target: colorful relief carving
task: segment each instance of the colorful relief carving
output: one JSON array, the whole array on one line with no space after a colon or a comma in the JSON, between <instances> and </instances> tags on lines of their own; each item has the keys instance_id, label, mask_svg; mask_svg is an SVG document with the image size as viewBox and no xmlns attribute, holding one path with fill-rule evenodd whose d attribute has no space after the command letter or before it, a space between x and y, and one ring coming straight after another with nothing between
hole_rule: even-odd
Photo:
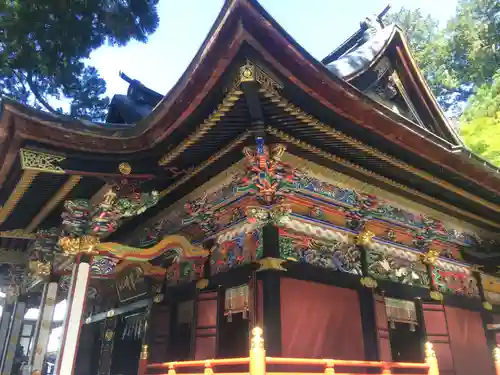
<instances>
[{"instance_id":1,"label":"colorful relief carving","mask_svg":"<svg viewBox=\"0 0 500 375\"><path fill-rule=\"evenodd\" d=\"M207 234L211 234L215 232L219 229L219 218L222 212L222 209L214 209L214 204L208 201L208 199L206 192L204 195L185 204L184 208L189 217L183 220L183 225L188 225L194 223L198 224L201 230Z\"/></svg>"},{"instance_id":2,"label":"colorful relief carving","mask_svg":"<svg viewBox=\"0 0 500 375\"><path fill-rule=\"evenodd\" d=\"M145 228L143 233L137 242L138 242L139 247L149 247L154 245L158 243L161 239L163 235L165 224L166 226L167 220L161 219L154 223L149 227Z\"/></svg>"},{"instance_id":3,"label":"colorful relief carving","mask_svg":"<svg viewBox=\"0 0 500 375\"><path fill-rule=\"evenodd\" d=\"M438 260L435 265L432 266L432 281L437 290L443 293L452 294L470 297L479 297L479 291L476 279L470 270L466 267L454 263Z\"/></svg>"},{"instance_id":4,"label":"colorful relief carving","mask_svg":"<svg viewBox=\"0 0 500 375\"><path fill-rule=\"evenodd\" d=\"M280 249L282 258L311 264L325 268L361 275L360 251L346 232L334 229L342 226L356 232L365 228L375 232L376 237L413 246L421 250L435 250L443 257L458 258L456 250L459 246L470 246L472 236L445 228L442 222L426 216L412 213L379 199L375 195L364 194L350 188L344 188L319 180L306 171L296 170L280 161L284 151L283 145L267 146L258 138L256 148L245 148L247 168L244 174L215 192L204 195L187 203L184 208L188 216L182 220L182 232L200 241L217 233L218 245L212 250L211 273L215 274L260 258L261 247L259 227L269 222L281 227ZM427 288L431 281L425 267L420 260L418 252L403 249L397 246L374 241L376 245L368 251L369 272L373 277ZM169 252L176 258L173 266L169 269L167 279L176 283L191 280L202 274L203 265L197 260L183 257L163 241L157 242L163 233L163 223L152 229L147 243L156 244L145 249L129 247L117 244L99 244L95 247L104 254L141 261ZM445 292L472 295L476 294L477 285L470 278L452 277L446 272L437 272L432 281ZM193 248L186 253L201 259L209 254L207 250L194 251L195 247L189 244ZM228 234L241 225L238 233Z\"/></svg>"},{"instance_id":5,"label":"colorful relief carving","mask_svg":"<svg viewBox=\"0 0 500 375\"><path fill-rule=\"evenodd\" d=\"M238 181L237 192L247 192L255 195L259 202L266 205L270 205L278 203L282 201L285 193L294 188L294 170L288 165L280 161L285 151L285 145L279 144L268 146L264 144L264 139L259 137L255 148L244 147L244 152L247 163L247 173Z\"/></svg>"},{"instance_id":6,"label":"colorful relief carving","mask_svg":"<svg viewBox=\"0 0 500 375\"><path fill-rule=\"evenodd\" d=\"M190 259L179 262L174 264L168 268L166 275L167 284L172 285L172 284L177 285L186 283L197 280L203 277L204 271L205 258L197 258L195 259Z\"/></svg>"},{"instance_id":7,"label":"colorful relief carving","mask_svg":"<svg viewBox=\"0 0 500 375\"><path fill-rule=\"evenodd\" d=\"M359 195L355 205L351 208L346 210L346 225L348 229L355 230L362 230L369 219L373 217L373 213L377 205L377 201L375 196L371 195L364 195Z\"/></svg>"},{"instance_id":8,"label":"colorful relief carving","mask_svg":"<svg viewBox=\"0 0 500 375\"><path fill-rule=\"evenodd\" d=\"M481 281L483 288L485 299L492 304L500 305L500 278L499 278L481 273Z\"/></svg>"},{"instance_id":9,"label":"colorful relief carving","mask_svg":"<svg viewBox=\"0 0 500 375\"><path fill-rule=\"evenodd\" d=\"M500 278L484 274L481 274L481 279L483 287L483 289L486 293L486 291L500 294Z\"/></svg>"},{"instance_id":10,"label":"colorful relief carving","mask_svg":"<svg viewBox=\"0 0 500 375\"><path fill-rule=\"evenodd\" d=\"M443 225L440 221L435 220L424 215L420 215L420 220L421 226L418 227L412 230L413 236L413 243L417 249L422 250L427 250L433 241L441 235L445 233Z\"/></svg>"},{"instance_id":11,"label":"colorful relief carving","mask_svg":"<svg viewBox=\"0 0 500 375\"><path fill-rule=\"evenodd\" d=\"M65 211L62 215L64 231L71 236L80 236L89 235L99 237L109 234L115 231L118 227L120 220L140 214L157 203L159 199L159 194L155 191L148 193L139 192L137 186L131 182L129 183L127 179L123 179L120 183L106 193L102 202L97 205L93 205L90 200L82 199L71 200L65 201L64 205Z\"/></svg>"},{"instance_id":12,"label":"colorful relief carving","mask_svg":"<svg viewBox=\"0 0 500 375\"><path fill-rule=\"evenodd\" d=\"M115 273L115 269L118 262L119 261L113 258L100 256L97 256L92 259L91 269L91 273L96 276L103 276L110 275Z\"/></svg>"},{"instance_id":13,"label":"colorful relief carving","mask_svg":"<svg viewBox=\"0 0 500 375\"><path fill-rule=\"evenodd\" d=\"M320 240L300 234L300 235L284 230L280 230L280 254L283 259L297 261L320 267L353 274L357 275L361 275L361 255L358 247L353 243L346 241L330 240L328 241Z\"/></svg>"},{"instance_id":14,"label":"colorful relief carving","mask_svg":"<svg viewBox=\"0 0 500 375\"><path fill-rule=\"evenodd\" d=\"M418 253L381 243L375 242L371 242L367 247L367 254L368 272L373 278L384 279L412 286L429 287L429 277L425 265L420 262L420 254Z\"/></svg>"},{"instance_id":15,"label":"colorful relief carving","mask_svg":"<svg viewBox=\"0 0 500 375\"><path fill-rule=\"evenodd\" d=\"M307 171L295 171L295 190L300 190L313 193L320 196L330 199L343 206L348 206L346 219L350 221L345 224L355 229L362 225L363 218L371 218L371 217L394 221L409 227L414 234L416 245L423 248L429 244L434 239L452 242L467 246L477 246L481 241L476 234L469 234L445 227L441 221L433 219L426 215L413 213L382 200L373 195L360 193L351 188L340 187L311 177ZM321 209L316 208L312 213L321 215Z\"/></svg>"},{"instance_id":16,"label":"colorful relief carving","mask_svg":"<svg viewBox=\"0 0 500 375\"><path fill-rule=\"evenodd\" d=\"M223 272L239 265L250 263L262 257L262 245L261 238L262 234L260 229L255 229L250 232L243 232L229 240L226 240L220 243L215 246L211 255L211 274L214 275L220 272Z\"/></svg>"},{"instance_id":17,"label":"colorful relief carving","mask_svg":"<svg viewBox=\"0 0 500 375\"><path fill-rule=\"evenodd\" d=\"M247 211L247 215L248 221L252 223L256 223L261 226L269 223L275 225L279 227L283 226L290 221L291 208L287 205L277 205L270 208L262 207L261 206L257 207L252 206L248 207Z\"/></svg>"}]
</instances>

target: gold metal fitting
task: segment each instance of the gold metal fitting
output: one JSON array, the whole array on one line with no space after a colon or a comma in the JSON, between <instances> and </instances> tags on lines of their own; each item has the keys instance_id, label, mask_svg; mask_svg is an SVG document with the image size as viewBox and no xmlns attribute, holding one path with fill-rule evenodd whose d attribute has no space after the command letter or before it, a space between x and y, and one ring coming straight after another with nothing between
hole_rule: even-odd
<instances>
[{"instance_id":1,"label":"gold metal fitting","mask_svg":"<svg viewBox=\"0 0 500 375\"><path fill-rule=\"evenodd\" d=\"M119 164L119 169L120 173L124 175L128 175L131 173L132 169L129 163L125 162L123 162Z\"/></svg>"},{"instance_id":2,"label":"gold metal fitting","mask_svg":"<svg viewBox=\"0 0 500 375\"><path fill-rule=\"evenodd\" d=\"M96 245L98 245L100 241L98 237L87 235L75 238L71 237L63 237L59 239L59 245L63 251L67 256L74 256L82 253L87 254L95 254L97 253L94 249Z\"/></svg>"},{"instance_id":3,"label":"gold metal fitting","mask_svg":"<svg viewBox=\"0 0 500 375\"><path fill-rule=\"evenodd\" d=\"M370 244L375 236L375 235L372 231L366 230L362 230L356 237L356 243L357 245L366 246Z\"/></svg>"}]
</instances>

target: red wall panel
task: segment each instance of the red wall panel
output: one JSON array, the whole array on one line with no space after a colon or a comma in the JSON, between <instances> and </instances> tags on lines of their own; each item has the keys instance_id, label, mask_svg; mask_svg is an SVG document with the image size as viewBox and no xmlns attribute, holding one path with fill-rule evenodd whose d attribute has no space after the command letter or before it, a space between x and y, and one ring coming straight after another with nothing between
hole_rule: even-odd
<instances>
[{"instance_id":1,"label":"red wall panel","mask_svg":"<svg viewBox=\"0 0 500 375\"><path fill-rule=\"evenodd\" d=\"M453 359L455 363L456 375L494 375L492 357L488 348L480 313L455 307L445 307L446 316L448 323Z\"/></svg>"},{"instance_id":2,"label":"red wall panel","mask_svg":"<svg viewBox=\"0 0 500 375\"><path fill-rule=\"evenodd\" d=\"M353 290L315 283L287 278L281 278L281 320L282 342L282 356L289 357L346 359L360 360L364 359L364 346L361 322L359 298L357 292Z\"/></svg>"}]
</instances>

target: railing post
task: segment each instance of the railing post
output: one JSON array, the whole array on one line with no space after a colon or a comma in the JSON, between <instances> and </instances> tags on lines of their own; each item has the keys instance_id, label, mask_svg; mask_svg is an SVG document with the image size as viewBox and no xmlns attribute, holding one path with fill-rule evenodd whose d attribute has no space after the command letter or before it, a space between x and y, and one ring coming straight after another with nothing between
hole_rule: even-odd
<instances>
[{"instance_id":1,"label":"railing post","mask_svg":"<svg viewBox=\"0 0 500 375\"><path fill-rule=\"evenodd\" d=\"M327 375L335 375L335 362L332 360L327 360L327 361L325 365L325 369L324 374Z\"/></svg>"},{"instance_id":2,"label":"railing post","mask_svg":"<svg viewBox=\"0 0 500 375\"><path fill-rule=\"evenodd\" d=\"M210 361L206 361L205 363L204 370L204 375L213 375L213 371L212 366Z\"/></svg>"},{"instance_id":3,"label":"railing post","mask_svg":"<svg viewBox=\"0 0 500 375\"><path fill-rule=\"evenodd\" d=\"M139 362L138 369L138 375L145 375L146 373L148 362L148 345L142 345Z\"/></svg>"},{"instance_id":4,"label":"railing post","mask_svg":"<svg viewBox=\"0 0 500 375\"><path fill-rule=\"evenodd\" d=\"M261 328L255 327L252 331L251 347L249 355L249 371L250 375L266 375L266 355L264 345L264 341L262 337L263 332Z\"/></svg>"},{"instance_id":5,"label":"railing post","mask_svg":"<svg viewBox=\"0 0 500 375\"><path fill-rule=\"evenodd\" d=\"M438 363L434 349L432 343L428 342L425 345L425 358L426 362L429 366L429 370L428 375L439 375L439 372Z\"/></svg>"},{"instance_id":6,"label":"railing post","mask_svg":"<svg viewBox=\"0 0 500 375\"><path fill-rule=\"evenodd\" d=\"M495 367L496 375L500 375L500 349L499 347L495 347L493 350L493 355Z\"/></svg>"},{"instance_id":7,"label":"railing post","mask_svg":"<svg viewBox=\"0 0 500 375\"><path fill-rule=\"evenodd\" d=\"M173 363L171 363L169 364L168 375L176 375L176 371Z\"/></svg>"},{"instance_id":8,"label":"railing post","mask_svg":"<svg viewBox=\"0 0 500 375\"><path fill-rule=\"evenodd\" d=\"M391 367L388 364L384 363L382 370L382 375L392 375Z\"/></svg>"}]
</instances>

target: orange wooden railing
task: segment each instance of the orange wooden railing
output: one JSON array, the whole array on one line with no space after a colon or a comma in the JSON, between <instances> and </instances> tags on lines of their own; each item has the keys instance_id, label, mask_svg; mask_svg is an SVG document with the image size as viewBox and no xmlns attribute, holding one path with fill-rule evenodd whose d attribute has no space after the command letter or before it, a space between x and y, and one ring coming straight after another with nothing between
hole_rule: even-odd
<instances>
[{"instance_id":1,"label":"orange wooden railing","mask_svg":"<svg viewBox=\"0 0 500 375\"><path fill-rule=\"evenodd\" d=\"M139 375L152 374L177 375L177 370L181 370L182 375L199 375L202 368L204 375L214 375L214 367L217 367L217 375L315 375L321 374L330 375L352 375L348 373L338 372L340 366L364 371L368 368L379 368L379 374L388 375L393 374L393 369L400 369L405 370L422 369L421 374L432 375L440 375L435 354L431 343L426 344L426 363L409 363L374 361L343 360L325 359L283 358L266 357L261 328L254 328L252 332L251 348L249 357L239 358L184 361L147 364L147 359L143 360L141 355L141 361L146 361L139 365ZM284 372L269 372L265 369L267 365L286 365L287 369L293 366L304 366L321 368L322 372L299 372L291 370ZM221 367L232 365L248 365L248 372L226 372L220 371ZM184 372L188 369L193 369L193 372ZM357 372L354 374L365 375ZM403 375L399 370L398 374Z\"/></svg>"},{"instance_id":2,"label":"orange wooden railing","mask_svg":"<svg viewBox=\"0 0 500 375\"><path fill-rule=\"evenodd\" d=\"M500 348L496 347L495 347L493 351L493 356L494 360L495 368L496 375L500 375Z\"/></svg>"}]
</instances>

